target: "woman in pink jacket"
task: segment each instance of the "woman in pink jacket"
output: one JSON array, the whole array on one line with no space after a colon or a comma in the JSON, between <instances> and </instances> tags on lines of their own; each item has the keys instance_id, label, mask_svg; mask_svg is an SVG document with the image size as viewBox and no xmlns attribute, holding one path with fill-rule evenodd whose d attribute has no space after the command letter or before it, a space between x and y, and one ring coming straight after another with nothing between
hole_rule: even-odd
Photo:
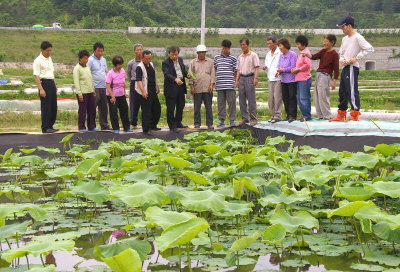
<instances>
[{"instance_id":1,"label":"woman in pink jacket","mask_svg":"<svg viewBox=\"0 0 400 272\"><path fill-rule=\"evenodd\" d=\"M301 35L296 38L295 42L299 52L296 63L296 67L292 69L292 73L295 74L295 79L297 83L297 103L301 112L303 117L299 119L302 122L311 120L311 98L310 91L312 82L311 69L311 60L305 56L311 53L307 48L308 44L308 40L305 36Z\"/></svg>"}]
</instances>

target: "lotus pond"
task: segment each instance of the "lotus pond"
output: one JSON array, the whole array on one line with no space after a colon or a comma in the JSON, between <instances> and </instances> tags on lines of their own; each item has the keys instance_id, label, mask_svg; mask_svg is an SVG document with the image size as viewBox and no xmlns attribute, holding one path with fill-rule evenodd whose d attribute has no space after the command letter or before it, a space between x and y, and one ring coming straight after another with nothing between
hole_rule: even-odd
<instances>
[{"instance_id":1,"label":"lotus pond","mask_svg":"<svg viewBox=\"0 0 400 272\"><path fill-rule=\"evenodd\" d=\"M400 271L400 216L399 212L400 182L400 144L365 147L365 153L335 152L325 149L315 149L308 146L297 146L283 137L267 138L265 144L255 145L246 137L239 137L230 131L220 132L198 132L186 135L184 141L165 141L158 139L131 139L125 142L113 141L100 144L97 149L86 145L70 144L71 134L62 139L63 148L8 149L0 158L0 271L107 271L128 272L153 271Z\"/></svg>"}]
</instances>

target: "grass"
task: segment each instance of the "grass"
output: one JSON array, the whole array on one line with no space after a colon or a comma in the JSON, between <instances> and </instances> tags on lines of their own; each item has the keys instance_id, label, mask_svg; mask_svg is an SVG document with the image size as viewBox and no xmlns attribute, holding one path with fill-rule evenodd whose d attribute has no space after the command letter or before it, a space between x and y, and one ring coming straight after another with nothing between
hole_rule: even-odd
<instances>
[{"instance_id":1,"label":"grass","mask_svg":"<svg viewBox=\"0 0 400 272\"><path fill-rule=\"evenodd\" d=\"M201 37L197 34L164 34L160 33L148 34L131 34L119 32L114 33L110 32L72 32L13 30L0 30L0 53L4 62L32 62L38 54L41 41L48 40L52 42L54 46L54 53L53 58L55 62L70 64L76 63L76 55L79 50L86 49L91 51L93 43L100 41L104 43L106 56L120 55L127 60L131 58L133 53L132 46L135 43L140 42L146 47L168 47L174 45L195 47L198 43ZM382 34L380 35L367 35L369 42L375 46L394 46L398 45L400 34ZM212 34L206 36L207 46L220 46L222 39L228 39L232 40L234 46L237 47L239 39L246 35L224 35ZM249 35L252 46L265 47L265 35ZM322 46L323 35L319 35L309 34L309 46ZM297 34L286 35L293 43ZM338 46L340 46L342 36L338 36ZM162 58L155 58L155 63L160 63Z\"/></svg>"}]
</instances>

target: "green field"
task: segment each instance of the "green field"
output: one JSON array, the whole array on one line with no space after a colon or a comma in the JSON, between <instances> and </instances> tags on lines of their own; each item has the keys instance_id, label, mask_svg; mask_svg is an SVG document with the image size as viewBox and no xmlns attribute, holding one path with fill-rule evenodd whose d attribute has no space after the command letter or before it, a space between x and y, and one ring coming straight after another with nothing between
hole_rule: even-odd
<instances>
[{"instance_id":1,"label":"green field","mask_svg":"<svg viewBox=\"0 0 400 272\"><path fill-rule=\"evenodd\" d=\"M198 34L177 34L173 35L160 33L148 34L135 34L103 32L76 32L9 30L0 30L0 61L9 62L32 62L38 54L40 43L44 40L48 40L52 42L54 47L53 61L58 63L73 64L77 62L76 54L83 49L91 50L94 43L100 40L105 46L105 54L110 62L109 56L120 55L127 60L132 58L132 45L136 43L141 43L145 46L150 47L168 47L174 45L183 46L196 46L199 42L200 38ZM366 36L373 46L392 46L399 45L400 34L368 35ZM231 39L234 47L238 47L239 39L246 35L221 35L215 34L206 36L206 44L209 46L219 46L223 39ZM265 41L266 35L249 35L252 46L266 46ZM322 35L308 34L310 46L321 46L323 38ZM286 35L293 43L297 34ZM338 40L338 45L340 45L341 38L339 35ZM160 62L162 58L156 58L156 62Z\"/></svg>"}]
</instances>

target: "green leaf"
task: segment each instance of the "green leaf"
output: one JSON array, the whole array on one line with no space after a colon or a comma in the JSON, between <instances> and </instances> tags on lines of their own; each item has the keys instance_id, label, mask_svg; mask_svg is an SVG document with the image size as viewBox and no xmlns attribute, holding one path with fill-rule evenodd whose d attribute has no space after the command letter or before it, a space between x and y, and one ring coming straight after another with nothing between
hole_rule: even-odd
<instances>
[{"instance_id":1,"label":"green leaf","mask_svg":"<svg viewBox=\"0 0 400 272\"><path fill-rule=\"evenodd\" d=\"M154 180L157 180L159 176L156 172L151 171L147 169L142 169L144 170L139 170L131 173L127 173L124 177L124 179L130 182L134 181L137 182L142 182L142 181L146 182Z\"/></svg>"},{"instance_id":2,"label":"green leaf","mask_svg":"<svg viewBox=\"0 0 400 272\"><path fill-rule=\"evenodd\" d=\"M34 149L18 149L25 154L29 155L30 154L36 151L36 148L32 148Z\"/></svg>"},{"instance_id":3,"label":"green leaf","mask_svg":"<svg viewBox=\"0 0 400 272\"><path fill-rule=\"evenodd\" d=\"M354 154L350 157L343 158L341 161L343 166L352 167L363 167L369 169L373 169L382 158L372 155L359 152Z\"/></svg>"},{"instance_id":4,"label":"green leaf","mask_svg":"<svg viewBox=\"0 0 400 272\"><path fill-rule=\"evenodd\" d=\"M389 182L376 182L372 184L368 185L371 188L378 193L380 193L391 197L392 198L399 198L400 196L400 182L393 182L387 181Z\"/></svg>"},{"instance_id":5,"label":"green leaf","mask_svg":"<svg viewBox=\"0 0 400 272\"><path fill-rule=\"evenodd\" d=\"M375 149L380 153L385 156L391 156L395 153L399 151L400 151L400 148L392 146L393 145L382 144L378 144Z\"/></svg>"},{"instance_id":6,"label":"green leaf","mask_svg":"<svg viewBox=\"0 0 400 272\"><path fill-rule=\"evenodd\" d=\"M258 188L256 184L251 178L247 177L238 177L237 180L239 180L243 182L244 187L248 190L252 191L256 193L260 193L259 192Z\"/></svg>"},{"instance_id":7,"label":"green leaf","mask_svg":"<svg viewBox=\"0 0 400 272\"><path fill-rule=\"evenodd\" d=\"M400 243L400 228L392 230L389 225L389 224L383 221L371 226L374 234L381 239L391 242L398 243Z\"/></svg>"},{"instance_id":8,"label":"green leaf","mask_svg":"<svg viewBox=\"0 0 400 272\"><path fill-rule=\"evenodd\" d=\"M158 207L154 206L148 208L145 213L147 218L152 222L153 222L165 229L173 225L188 221L189 220L196 217L194 214L186 212L178 213L180 212L169 211L165 211Z\"/></svg>"},{"instance_id":9,"label":"green leaf","mask_svg":"<svg viewBox=\"0 0 400 272\"><path fill-rule=\"evenodd\" d=\"M336 195L339 197L345 198L351 201L362 201L367 200L373 196L375 192L368 188L362 186L352 187L346 186L348 187L341 187L340 186L339 191Z\"/></svg>"},{"instance_id":10,"label":"green leaf","mask_svg":"<svg viewBox=\"0 0 400 272\"><path fill-rule=\"evenodd\" d=\"M349 267L356 270L367 271L384 271L384 267L378 265L366 264L361 264L357 263L357 264L354 263Z\"/></svg>"},{"instance_id":11,"label":"green leaf","mask_svg":"<svg viewBox=\"0 0 400 272\"><path fill-rule=\"evenodd\" d=\"M51 264L52 265L46 265L44 268L42 265L35 267L34 267L30 269L26 271L28 272L55 272L57 271L55 265Z\"/></svg>"},{"instance_id":12,"label":"green leaf","mask_svg":"<svg viewBox=\"0 0 400 272\"><path fill-rule=\"evenodd\" d=\"M197 218L192 218L187 221L167 227L162 233L160 237L156 237L156 242L158 249L162 252L174 245L184 245L190 242L194 238L201 232L210 227L205 219L195 217Z\"/></svg>"},{"instance_id":13,"label":"green leaf","mask_svg":"<svg viewBox=\"0 0 400 272\"><path fill-rule=\"evenodd\" d=\"M398 267L400 266L400 257L391 255L388 255L383 252L375 251L367 251L364 256L363 259L370 262L375 262L380 264L389 266Z\"/></svg>"},{"instance_id":14,"label":"green leaf","mask_svg":"<svg viewBox=\"0 0 400 272\"><path fill-rule=\"evenodd\" d=\"M12 159L12 163L17 166L21 166L26 164L28 163L31 165L39 165L43 164L43 159L38 156L34 155L29 156L17 157L16 157Z\"/></svg>"},{"instance_id":15,"label":"green leaf","mask_svg":"<svg viewBox=\"0 0 400 272\"><path fill-rule=\"evenodd\" d=\"M246 164L250 165L254 163L255 158L257 154L254 152L255 153L243 154L237 154L232 157L232 163L237 164L244 162Z\"/></svg>"},{"instance_id":16,"label":"green leaf","mask_svg":"<svg viewBox=\"0 0 400 272\"><path fill-rule=\"evenodd\" d=\"M265 207L265 206L281 204L283 203L288 205L297 202L307 202L311 201L311 197L310 196L306 194L302 195L293 194L288 196L283 193L279 194L281 195L269 194L265 197L258 200L261 205Z\"/></svg>"},{"instance_id":17,"label":"green leaf","mask_svg":"<svg viewBox=\"0 0 400 272\"><path fill-rule=\"evenodd\" d=\"M286 230L284 226L280 224L276 224L272 225L265 230L262 238L262 242L264 243L273 244L277 244L279 243L285 238L286 234Z\"/></svg>"},{"instance_id":18,"label":"green leaf","mask_svg":"<svg viewBox=\"0 0 400 272\"><path fill-rule=\"evenodd\" d=\"M261 235L257 232L254 232L252 235L245 237L240 238L236 240L228 251L228 253L231 253L239 251L244 249L248 247L257 240L260 236Z\"/></svg>"},{"instance_id":19,"label":"green leaf","mask_svg":"<svg viewBox=\"0 0 400 272\"><path fill-rule=\"evenodd\" d=\"M302 170L294 173L294 177L297 182L298 183L302 181L303 180L314 184L318 186L321 186L327 183L332 177L332 175L329 169L323 167L317 166L315 166L315 167L309 170Z\"/></svg>"},{"instance_id":20,"label":"green leaf","mask_svg":"<svg viewBox=\"0 0 400 272\"><path fill-rule=\"evenodd\" d=\"M99 150L91 150L84 153L82 153L83 158L87 159L104 160L105 160L111 157L111 155L107 150L103 149Z\"/></svg>"},{"instance_id":21,"label":"green leaf","mask_svg":"<svg viewBox=\"0 0 400 272\"><path fill-rule=\"evenodd\" d=\"M111 187L110 190L112 196L119 199L128 205L132 207L141 207L145 205L168 204L170 201L168 197L164 191L162 186L155 184L150 184L146 182L137 182L139 183L118 186L116 185Z\"/></svg>"},{"instance_id":22,"label":"green leaf","mask_svg":"<svg viewBox=\"0 0 400 272\"><path fill-rule=\"evenodd\" d=\"M194 164L188 161L178 157L171 156L164 159L164 161L168 163L172 166L176 168L182 168L186 167L191 166Z\"/></svg>"},{"instance_id":23,"label":"green leaf","mask_svg":"<svg viewBox=\"0 0 400 272\"><path fill-rule=\"evenodd\" d=\"M1 219L3 219L7 217L14 216L14 213L19 213L25 211L29 211L30 214L35 220L40 221L45 219L47 214L47 210L44 207L29 203L25 203L27 204L12 204L14 205L6 204L0 204L0 218ZM2 221L0 220L0 225L1 225Z\"/></svg>"},{"instance_id":24,"label":"green leaf","mask_svg":"<svg viewBox=\"0 0 400 272\"><path fill-rule=\"evenodd\" d=\"M183 170L180 172L188 178L188 179L197 184L202 185L213 185L213 183L207 178L201 174L196 172L184 170Z\"/></svg>"},{"instance_id":25,"label":"green leaf","mask_svg":"<svg viewBox=\"0 0 400 272\"><path fill-rule=\"evenodd\" d=\"M90 175L97 171L103 161L101 160L91 159L87 159L83 161L76 167L75 172L78 176L78 177L82 178L86 176Z\"/></svg>"},{"instance_id":26,"label":"green leaf","mask_svg":"<svg viewBox=\"0 0 400 272\"><path fill-rule=\"evenodd\" d=\"M14 248L3 252L1 258L9 262L16 258L26 256L24 255L31 254L36 257L42 254L48 255L47 254L52 251L72 251L74 247L75 242L71 240L62 241L44 240L39 242L35 241L30 242L19 248Z\"/></svg>"},{"instance_id":27,"label":"green leaf","mask_svg":"<svg viewBox=\"0 0 400 272\"><path fill-rule=\"evenodd\" d=\"M46 170L45 173L48 177L53 178L68 177L73 175L75 171L75 168L71 167L59 167L53 170Z\"/></svg>"},{"instance_id":28,"label":"green leaf","mask_svg":"<svg viewBox=\"0 0 400 272\"><path fill-rule=\"evenodd\" d=\"M281 136L275 137L268 136L265 142L266 145L273 146L280 144L284 144L288 142L289 141L287 141L285 136Z\"/></svg>"},{"instance_id":29,"label":"green leaf","mask_svg":"<svg viewBox=\"0 0 400 272\"><path fill-rule=\"evenodd\" d=\"M308 261L304 260L294 259L290 259L292 260L287 260L280 263L281 266L288 267L301 267L311 264Z\"/></svg>"},{"instance_id":30,"label":"green leaf","mask_svg":"<svg viewBox=\"0 0 400 272\"><path fill-rule=\"evenodd\" d=\"M385 212L381 211L379 207L375 206L367 206L360 208L354 215L354 217L360 220L364 220L366 219L371 220L377 223L384 221L384 222L389 223L388 224L392 230L399 228L400 228L400 215L392 215L388 214Z\"/></svg>"},{"instance_id":31,"label":"green leaf","mask_svg":"<svg viewBox=\"0 0 400 272\"><path fill-rule=\"evenodd\" d=\"M339 208L327 211L327 217L330 218L335 215L340 216L350 217L354 215L358 210L365 206L375 206L375 204L371 201L365 202L367 201L359 201L349 202L344 200L339 203Z\"/></svg>"},{"instance_id":32,"label":"green leaf","mask_svg":"<svg viewBox=\"0 0 400 272\"><path fill-rule=\"evenodd\" d=\"M68 143L72 137L73 136L75 135L72 133L70 134L69 134L64 137L63 138L59 143Z\"/></svg>"},{"instance_id":33,"label":"green leaf","mask_svg":"<svg viewBox=\"0 0 400 272\"><path fill-rule=\"evenodd\" d=\"M14 148L11 148L7 149L5 153L4 154L3 156L2 154L2 162L4 162L9 159L12 153L13 149Z\"/></svg>"},{"instance_id":34,"label":"green leaf","mask_svg":"<svg viewBox=\"0 0 400 272\"><path fill-rule=\"evenodd\" d=\"M219 211L216 211L215 214L216 216L229 217L233 217L237 215L243 215L243 216L247 215L251 212L254 205L253 203L239 203L225 202L225 205L223 209Z\"/></svg>"},{"instance_id":35,"label":"green leaf","mask_svg":"<svg viewBox=\"0 0 400 272\"><path fill-rule=\"evenodd\" d=\"M203 145L196 148L196 150L202 150L206 151L209 155L213 155L217 153L222 150L222 146L214 144L206 144L208 145Z\"/></svg>"},{"instance_id":36,"label":"green leaf","mask_svg":"<svg viewBox=\"0 0 400 272\"><path fill-rule=\"evenodd\" d=\"M289 215L285 210L279 210L272 215L270 221L273 224L281 224L285 228L287 232L291 232L292 233L296 231L299 227L304 227L310 229L315 228L319 229L319 223L317 219L315 218L309 213L305 211L300 211L296 214L293 216Z\"/></svg>"},{"instance_id":37,"label":"green leaf","mask_svg":"<svg viewBox=\"0 0 400 272\"><path fill-rule=\"evenodd\" d=\"M38 146L37 149L39 151L43 151L53 155L59 153L60 153L60 149L58 148L47 148L42 146Z\"/></svg>"},{"instance_id":38,"label":"green leaf","mask_svg":"<svg viewBox=\"0 0 400 272\"><path fill-rule=\"evenodd\" d=\"M112 257L106 258L102 258L103 261L112 269L117 272L141 272L142 270L142 262L138 253L134 250L130 248L129 248L116 255Z\"/></svg>"},{"instance_id":39,"label":"green leaf","mask_svg":"<svg viewBox=\"0 0 400 272\"><path fill-rule=\"evenodd\" d=\"M21 234L26 233L24 232L28 229L26 228L32 223L28 221L26 221L22 223L17 223L9 225L0 226L0 241L6 238L14 237L17 234L15 233Z\"/></svg>"},{"instance_id":40,"label":"green leaf","mask_svg":"<svg viewBox=\"0 0 400 272\"><path fill-rule=\"evenodd\" d=\"M223 195L214 192L210 190L204 191L183 191L179 192L179 198L182 205L189 210L201 212L204 211L218 211L222 210L225 206L225 199Z\"/></svg>"},{"instance_id":41,"label":"green leaf","mask_svg":"<svg viewBox=\"0 0 400 272\"><path fill-rule=\"evenodd\" d=\"M244 193L244 181L242 180L237 179L233 179L233 190L234 194L233 197L240 200Z\"/></svg>"},{"instance_id":42,"label":"green leaf","mask_svg":"<svg viewBox=\"0 0 400 272\"><path fill-rule=\"evenodd\" d=\"M88 199L94 202L98 203L102 203L108 200L109 198L109 192L106 188L101 185L99 181L95 180L91 180L87 182L85 181L81 181L75 186L71 188L71 193L75 195L83 195Z\"/></svg>"},{"instance_id":43,"label":"green leaf","mask_svg":"<svg viewBox=\"0 0 400 272\"><path fill-rule=\"evenodd\" d=\"M139 240L135 238L130 238L128 239L120 240L114 243L98 246L95 247L93 251L94 256L101 258L109 258L115 256L128 249L132 249L136 251L140 257L141 261L147 260L147 255L150 253L152 248L149 242L145 240Z\"/></svg>"}]
</instances>

